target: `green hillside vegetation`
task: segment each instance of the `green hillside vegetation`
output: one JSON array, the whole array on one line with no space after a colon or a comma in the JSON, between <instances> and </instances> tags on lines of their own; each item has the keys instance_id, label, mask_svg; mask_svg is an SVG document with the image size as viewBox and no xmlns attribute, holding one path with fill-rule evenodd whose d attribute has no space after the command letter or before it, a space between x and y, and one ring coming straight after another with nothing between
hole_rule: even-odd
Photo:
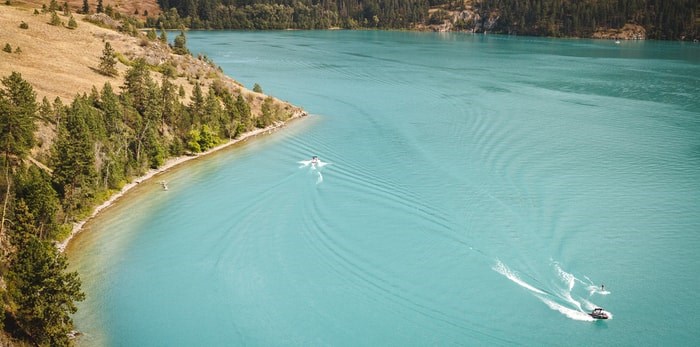
<instances>
[{"instance_id":1,"label":"green hillside vegetation","mask_svg":"<svg viewBox=\"0 0 700 347\"><path fill-rule=\"evenodd\" d=\"M101 58L91 66L95 80L108 80L101 85L94 85L89 92L80 92L67 101L59 97L38 99L34 86L17 71L0 77L0 301L4 314L0 324L6 333L0 335L0 345L66 346L72 344L73 326L71 315L76 312L76 302L85 299L78 274L67 270L67 260L55 245L70 234L75 223L89 216L94 208L135 178L154 168L160 167L168 158L192 155L207 150L247 132L280 123L299 113L299 109L268 96L246 90L222 74L207 57L191 57L185 45L186 41L184 31L175 46L178 56L154 35L128 29L127 34L138 36L131 48L149 48L143 53L157 63L149 63L147 59L119 53L105 40ZM18 12L7 12L7 18L25 19L46 25L47 20ZM91 24L83 22L74 31L58 27L53 30L72 34ZM124 47L121 33L111 32L110 37ZM49 69L38 83L46 84L53 80ZM28 45L33 39L16 37L12 40ZM39 47L34 43L26 54L30 55ZM49 44L63 45L71 43L53 40ZM26 70L28 66L17 64L17 68Z\"/></svg>"},{"instance_id":2,"label":"green hillside vegetation","mask_svg":"<svg viewBox=\"0 0 700 347\"><path fill-rule=\"evenodd\" d=\"M591 37L596 30L619 29L626 24L638 25L646 29L646 37L654 39L689 40L700 38L699 20L700 16L700 6L697 0L518 0L514 1L496 0L467 0L459 1L437 0L203 0L158 0L163 12L158 18L148 18L147 25L154 27L178 28L182 25L195 29L306 29L349 28L420 29L447 22L450 30L546 36Z\"/></svg>"}]
</instances>

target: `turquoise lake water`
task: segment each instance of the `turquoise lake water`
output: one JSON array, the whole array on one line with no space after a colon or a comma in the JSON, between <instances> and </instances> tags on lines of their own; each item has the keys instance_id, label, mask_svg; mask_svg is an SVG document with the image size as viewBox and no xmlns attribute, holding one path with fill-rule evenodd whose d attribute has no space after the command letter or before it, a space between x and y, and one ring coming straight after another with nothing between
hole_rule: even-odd
<instances>
[{"instance_id":1,"label":"turquoise lake water","mask_svg":"<svg viewBox=\"0 0 700 347\"><path fill-rule=\"evenodd\" d=\"M283 32L188 32L188 47L213 59L224 71L250 88L258 82L266 92L304 107L312 115L277 132L189 164L146 182L90 223L68 249L73 268L80 271L88 297L75 317L83 346L289 346L562 345L700 345L700 59L700 45L671 42L623 42L451 34L362 31L287 31ZM594 321L585 314L598 305L612 313L612 320ZM329 165L304 166L313 154ZM170 190L161 192L158 180L168 180Z\"/></svg>"}]
</instances>

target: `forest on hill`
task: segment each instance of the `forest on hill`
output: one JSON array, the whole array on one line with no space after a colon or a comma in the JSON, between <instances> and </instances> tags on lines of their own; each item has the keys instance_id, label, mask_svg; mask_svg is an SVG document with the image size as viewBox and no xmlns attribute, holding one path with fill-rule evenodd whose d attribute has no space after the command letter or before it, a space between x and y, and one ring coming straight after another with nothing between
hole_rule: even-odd
<instances>
[{"instance_id":1,"label":"forest on hill","mask_svg":"<svg viewBox=\"0 0 700 347\"><path fill-rule=\"evenodd\" d=\"M301 109L264 94L258 84L250 91L228 77L206 56L193 57L187 49L185 33L181 31L169 46L166 31L139 31L129 24L134 20L114 21L106 16L79 15L70 8L52 1L33 12L22 8L0 7L0 24L9 34L0 55L0 207L0 306L4 315L0 322L0 345L64 346L73 344L74 331L71 316L77 309L76 302L85 299L78 273L69 271L66 257L56 245L74 231L74 223L85 220L95 208L136 178L163 165L168 158L193 156L255 130L281 124L292 117L303 114ZM78 46L84 58L58 56ZM64 73L80 74L85 83L73 83ZM48 67L47 58L61 61L63 70ZM122 29L122 33L112 30L111 24Z\"/></svg>"},{"instance_id":2,"label":"forest on hill","mask_svg":"<svg viewBox=\"0 0 700 347\"><path fill-rule=\"evenodd\" d=\"M159 0L162 12L159 17L149 19L149 25L156 27L177 28L182 25L195 29L309 29L348 28L417 29L448 22L450 30L528 35L566 37L591 37L597 30L620 29L626 24L638 25L646 29L646 38L673 40L691 40L700 38L700 2L696 0L464 0L457 1L442 0Z\"/></svg>"}]
</instances>

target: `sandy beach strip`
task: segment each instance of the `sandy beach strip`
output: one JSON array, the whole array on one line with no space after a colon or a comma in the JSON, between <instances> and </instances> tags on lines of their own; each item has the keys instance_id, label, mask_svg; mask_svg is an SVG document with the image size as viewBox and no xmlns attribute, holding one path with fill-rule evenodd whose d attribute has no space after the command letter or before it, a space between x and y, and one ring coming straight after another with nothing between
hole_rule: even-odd
<instances>
[{"instance_id":1,"label":"sandy beach strip","mask_svg":"<svg viewBox=\"0 0 700 347\"><path fill-rule=\"evenodd\" d=\"M157 174L164 172L178 165L191 160L220 150L258 135L270 133L283 127L293 120L309 115L305 111L299 110L285 122L280 122L262 129L257 129L243 134L239 137L228 141L204 152L195 154L170 158L159 168L150 170L143 175L133 180L127 184L118 192L114 194L107 200L95 208L90 216L78 222L74 223L70 235L56 246L60 252L64 252L70 242L82 229L86 222L98 215L101 211L109 207L130 190L134 187L143 182L148 180Z\"/></svg>"}]
</instances>

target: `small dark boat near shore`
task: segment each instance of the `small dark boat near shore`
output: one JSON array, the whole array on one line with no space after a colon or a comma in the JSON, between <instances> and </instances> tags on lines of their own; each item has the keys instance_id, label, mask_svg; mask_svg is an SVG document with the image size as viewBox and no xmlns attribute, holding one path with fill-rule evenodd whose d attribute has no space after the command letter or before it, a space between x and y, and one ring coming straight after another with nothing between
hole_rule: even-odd
<instances>
[{"instance_id":1,"label":"small dark boat near shore","mask_svg":"<svg viewBox=\"0 0 700 347\"><path fill-rule=\"evenodd\" d=\"M589 314L590 316L595 319L608 319L609 317L609 315L601 308L596 308L590 313Z\"/></svg>"}]
</instances>

